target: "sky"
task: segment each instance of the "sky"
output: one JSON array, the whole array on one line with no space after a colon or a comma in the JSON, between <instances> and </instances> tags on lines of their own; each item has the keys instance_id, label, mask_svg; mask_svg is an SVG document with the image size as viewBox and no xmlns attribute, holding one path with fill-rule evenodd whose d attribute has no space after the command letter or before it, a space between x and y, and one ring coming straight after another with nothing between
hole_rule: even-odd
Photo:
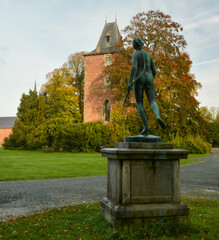
<instances>
[{"instance_id":1,"label":"sky","mask_svg":"<svg viewBox=\"0 0 219 240\"><path fill-rule=\"evenodd\" d=\"M160 10L166 14L171 15L173 21L180 23L184 29L182 33L187 43L186 52L188 52L193 63L191 73L195 74L196 80L202 84L202 89L199 90L199 94L197 98L200 103L200 106L219 107L219 0L152 0L55 0L0 0L0 117L11 116L16 116L17 108L20 103L20 99L23 93L28 93L29 89L33 89L36 80L37 86L37 91L46 81L46 74L62 66L70 54L82 51L90 52L95 49L106 20L114 23L116 15L118 26L120 31L128 25L133 16L140 12L147 12L150 10Z\"/></svg>"}]
</instances>

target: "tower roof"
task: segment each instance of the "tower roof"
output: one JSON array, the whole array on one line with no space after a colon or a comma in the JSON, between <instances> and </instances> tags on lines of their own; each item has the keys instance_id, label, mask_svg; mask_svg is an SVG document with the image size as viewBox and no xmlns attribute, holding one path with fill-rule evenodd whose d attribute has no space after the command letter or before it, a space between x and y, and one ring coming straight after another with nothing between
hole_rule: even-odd
<instances>
[{"instance_id":1,"label":"tower roof","mask_svg":"<svg viewBox=\"0 0 219 240\"><path fill-rule=\"evenodd\" d=\"M93 55L106 53L110 53L115 52L114 44L118 43L121 38L121 36L118 27L117 22L113 22L109 23L106 22L100 37L97 45L95 49L91 52L85 55Z\"/></svg>"}]
</instances>

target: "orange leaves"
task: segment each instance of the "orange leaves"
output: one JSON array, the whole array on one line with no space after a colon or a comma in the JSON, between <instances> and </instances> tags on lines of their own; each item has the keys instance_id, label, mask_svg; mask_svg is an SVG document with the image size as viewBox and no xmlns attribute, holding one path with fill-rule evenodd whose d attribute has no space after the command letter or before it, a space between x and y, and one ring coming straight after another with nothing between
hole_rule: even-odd
<instances>
[{"instance_id":1,"label":"orange leaves","mask_svg":"<svg viewBox=\"0 0 219 240\"><path fill-rule=\"evenodd\" d=\"M184 40L183 36L178 33L183 30L180 24L176 22L172 21L171 16L167 15L160 11L153 11L153 10L146 13L145 12L141 12L135 15L130 22L131 24L124 29L124 33L126 34L126 44L131 45L132 40L136 37L140 37L144 42L145 46L153 50L157 48L166 53L173 55L177 55L180 51L184 49L186 45L186 41Z\"/></svg>"},{"instance_id":2,"label":"orange leaves","mask_svg":"<svg viewBox=\"0 0 219 240\"><path fill-rule=\"evenodd\" d=\"M141 12L137 14L131 19L130 24L122 31L125 33L124 44L125 48L120 47L121 51L116 54L114 63L105 70L104 73L110 76L111 86L118 101L121 101L124 97L126 90L131 66L132 62L131 57L133 53L132 40L136 37L141 37L144 43L144 49L151 54L156 66L157 72L155 80L156 101L158 102L161 112L164 116L164 120L168 123L169 131L180 129L182 124L194 132L198 130L198 122L203 122L198 113L199 102L196 100L197 90L202 86L195 80L195 76L190 73L190 69L192 63L188 54L183 51L186 45L184 37L180 33L183 29L179 23L172 21L171 16L167 15L160 11L153 11L146 12ZM150 110L148 114L150 115Z\"/></svg>"}]
</instances>

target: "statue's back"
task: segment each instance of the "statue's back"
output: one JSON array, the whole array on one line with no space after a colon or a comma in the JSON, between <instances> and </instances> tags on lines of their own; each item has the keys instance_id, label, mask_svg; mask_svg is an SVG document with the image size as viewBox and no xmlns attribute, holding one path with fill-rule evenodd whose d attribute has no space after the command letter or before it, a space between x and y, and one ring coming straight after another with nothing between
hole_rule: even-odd
<instances>
[{"instance_id":1,"label":"statue's back","mask_svg":"<svg viewBox=\"0 0 219 240\"><path fill-rule=\"evenodd\" d=\"M152 63L153 63L151 55L142 49L140 50L135 52L135 53L137 57L137 72L136 76L137 76L142 73L143 70L144 72L149 74L153 74L153 68Z\"/></svg>"}]
</instances>

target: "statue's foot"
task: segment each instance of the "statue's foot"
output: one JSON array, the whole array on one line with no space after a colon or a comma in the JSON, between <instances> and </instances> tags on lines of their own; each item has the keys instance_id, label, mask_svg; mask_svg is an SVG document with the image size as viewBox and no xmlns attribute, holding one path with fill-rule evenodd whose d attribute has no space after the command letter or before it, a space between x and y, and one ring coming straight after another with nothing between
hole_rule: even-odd
<instances>
[{"instance_id":1,"label":"statue's foot","mask_svg":"<svg viewBox=\"0 0 219 240\"><path fill-rule=\"evenodd\" d=\"M161 128L166 129L166 124L165 123L161 118L157 118L157 120L158 122L161 127Z\"/></svg>"},{"instance_id":2,"label":"statue's foot","mask_svg":"<svg viewBox=\"0 0 219 240\"><path fill-rule=\"evenodd\" d=\"M149 132L149 128L144 128L143 131L138 135L148 136Z\"/></svg>"}]
</instances>

